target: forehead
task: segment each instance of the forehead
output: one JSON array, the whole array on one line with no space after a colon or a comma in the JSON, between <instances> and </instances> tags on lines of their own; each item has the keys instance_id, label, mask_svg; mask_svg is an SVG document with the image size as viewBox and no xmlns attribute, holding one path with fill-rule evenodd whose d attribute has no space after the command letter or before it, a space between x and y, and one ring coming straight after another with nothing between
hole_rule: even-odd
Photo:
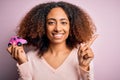
<instances>
[{"instance_id":1,"label":"forehead","mask_svg":"<svg viewBox=\"0 0 120 80\"><path fill-rule=\"evenodd\" d=\"M68 19L67 15L64 10L60 7L56 7L56 8L51 9L47 16L47 19L52 18L58 19L63 18L64 18Z\"/></svg>"}]
</instances>

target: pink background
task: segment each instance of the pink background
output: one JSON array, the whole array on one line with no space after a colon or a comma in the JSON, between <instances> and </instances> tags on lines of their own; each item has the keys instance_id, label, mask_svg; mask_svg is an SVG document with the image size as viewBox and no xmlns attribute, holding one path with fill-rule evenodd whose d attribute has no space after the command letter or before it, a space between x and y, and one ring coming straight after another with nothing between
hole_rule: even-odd
<instances>
[{"instance_id":1,"label":"pink background","mask_svg":"<svg viewBox=\"0 0 120 80\"><path fill-rule=\"evenodd\" d=\"M120 30L119 32L120 26L120 0L79 0L64 0L74 4L79 5L89 13L97 27L97 32L99 35L99 36L95 41L92 46L93 49L95 54L94 63L95 69L94 67L95 76L95 80L120 80L120 41ZM17 80L18 75L17 74L16 62L13 60L6 50L8 41L11 36L15 35L16 26L17 26L22 18L34 5L44 2L48 1L50 0L0 0L0 80ZM59 0L55 0L57 1Z\"/></svg>"}]
</instances>

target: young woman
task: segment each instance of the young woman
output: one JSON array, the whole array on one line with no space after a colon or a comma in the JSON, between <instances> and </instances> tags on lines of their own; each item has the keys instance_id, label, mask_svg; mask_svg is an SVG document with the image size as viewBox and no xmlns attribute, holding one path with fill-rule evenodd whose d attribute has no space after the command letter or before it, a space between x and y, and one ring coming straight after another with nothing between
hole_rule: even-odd
<instances>
[{"instance_id":1,"label":"young woman","mask_svg":"<svg viewBox=\"0 0 120 80\"><path fill-rule=\"evenodd\" d=\"M27 46L32 46L36 48L35 50L33 49L31 50L26 54L23 48L23 44L22 46L13 45L7 48L12 57L18 62L17 65L20 76L19 80L93 80L91 72L91 67L90 63L94 56L94 55L90 46L96 37L97 36L93 36L95 31L95 27L92 22L89 16L82 9L75 5L65 2L48 2L50 3L46 3L40 4L31 9L26 15L21 22L18 30L17 35L27 40L28 42Z\"/></svg>"}]
</instances>

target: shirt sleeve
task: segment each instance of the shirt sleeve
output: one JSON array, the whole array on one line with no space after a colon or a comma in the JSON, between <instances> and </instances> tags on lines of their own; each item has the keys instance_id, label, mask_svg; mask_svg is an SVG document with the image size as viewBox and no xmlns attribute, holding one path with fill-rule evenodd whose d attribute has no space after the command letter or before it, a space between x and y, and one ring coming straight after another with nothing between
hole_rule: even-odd
<instances>
[{"instance_id":1,"label":"shirt sleeve","mask_svg":"<svg viewBox=\"0 0 120 80\"><path fill-rule=\"evenodd\" d=\"M91 62L90 66L90 70L88 71L85 70L80 67L80 71L82 79L79 80L94 80L94 73L93 62Z\"/></svg>"},{"instance_id":2,"label":"shirt sleeve","mask_svg":"<svg viewBox=\"0 0 120 80\"><path fill-rule=\"evenodd\" d=\"M20 65L17 63L18 71L19 75L19 79L17 80L32 80L32 78L31 71L32 71L30 67L30 62L29 61Z\"/></svg>"}]
</instances>

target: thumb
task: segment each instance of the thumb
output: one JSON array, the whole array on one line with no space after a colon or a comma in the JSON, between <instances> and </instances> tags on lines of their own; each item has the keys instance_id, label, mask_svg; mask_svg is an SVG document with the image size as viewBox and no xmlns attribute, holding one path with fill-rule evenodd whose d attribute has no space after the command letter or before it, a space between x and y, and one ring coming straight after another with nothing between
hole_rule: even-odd
<instances>
[{"instance_id":1,"label":"thumb","mask_svg":"<svg viewBox=\"0 0 120 80\"><path fill-rule=\"evenodd\" d=\"M11 55L11 49L12 47L11 46L6 49Z\"/></svg>"}]
</instances>

